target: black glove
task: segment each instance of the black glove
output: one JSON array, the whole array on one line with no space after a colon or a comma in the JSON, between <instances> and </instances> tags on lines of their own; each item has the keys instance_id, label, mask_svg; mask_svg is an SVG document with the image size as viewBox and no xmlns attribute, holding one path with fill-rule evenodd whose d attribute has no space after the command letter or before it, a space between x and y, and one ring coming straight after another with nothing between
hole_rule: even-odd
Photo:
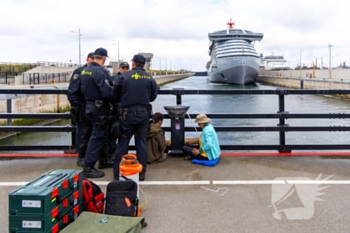
<instances>
[{"instance_id":1,"label":"black glove","mask_svg":"<svg viewBox=\"0 0 350 233\"><path fill-rule=\"evenodd\" d=\"M79 108L75 106L72 106L70 111L71 117L73 123L76 123L78 120L79 114L78 116L79 112Z\"/></svg>"}]
</instances>

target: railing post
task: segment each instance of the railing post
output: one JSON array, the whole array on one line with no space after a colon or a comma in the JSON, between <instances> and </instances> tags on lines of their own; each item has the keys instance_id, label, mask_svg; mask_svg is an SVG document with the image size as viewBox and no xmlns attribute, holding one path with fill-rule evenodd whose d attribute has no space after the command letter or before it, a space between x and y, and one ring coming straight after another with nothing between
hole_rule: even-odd
<instances>
[{"instance_id":1,"label":"railing post","mask_svg":"<svg viewBox=\"0 0 350 233\"><path fill-rule=\"evenodd\" d=\"M7 99L7 113L12 113L12 99ZM7 118L7 124L8 126L12 126L12 118Z\"/></svg>"},{"instance_id":2,"label":"railing post","mask_svg":"<svg viewBox=\"0 0 350 233\"><path fill-rule=\"evenodd\" d=\"M40 74L38 73L37 72L38 84L40 84Z\"/></svg>"},{"instance_id":3,"label":"railing post","mask_svg":"<svg viewBox=\"0 0 350 233\"><path fill-rule=\"evenodd\" d=\"M181 105L182 103L182 96L184 93L183 94L184 88L173 88L174 92L175 90L174 94L176 95L176 105Z\"/></svg>"},{"instance_id":4,"label":"railing post","mask_svg":"<svg viewBox=\"0 0 350 233\"><path fill-rule=\"evenodd\" d=\"M285 94L283 93L279 93L279 111L276 113L280 114L284 114L289 112L285 112ZM285 147L286 144L285 131L280 131L279 134L279 145ZM285 124L285 118L281 117L280 116L278 126L281 127L288 127L288 124ZM284 148L284 149L278 151L281 152L291 152L291 150L288 150Z\"/></svg>"}]
</instances>

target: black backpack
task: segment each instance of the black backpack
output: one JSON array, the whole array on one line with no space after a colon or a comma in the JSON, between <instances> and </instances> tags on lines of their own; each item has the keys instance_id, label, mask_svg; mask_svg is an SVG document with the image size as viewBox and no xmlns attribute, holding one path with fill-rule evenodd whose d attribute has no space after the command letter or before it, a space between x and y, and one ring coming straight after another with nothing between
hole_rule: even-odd
<instances>
[{"instance_id":1,"label":"black backpack","mask_svg":"<svg viewBox=\"0 0 350 233\"><path fill-rule=\"evenodd\" d=\"M115 215L122 216L139 216L138 207L139 201L137 195L138 186L136 182L130 179L123 177L127 180L114 181L110 182L107 186L106 197L105 214Z\"/></svg>"}]
</instances>

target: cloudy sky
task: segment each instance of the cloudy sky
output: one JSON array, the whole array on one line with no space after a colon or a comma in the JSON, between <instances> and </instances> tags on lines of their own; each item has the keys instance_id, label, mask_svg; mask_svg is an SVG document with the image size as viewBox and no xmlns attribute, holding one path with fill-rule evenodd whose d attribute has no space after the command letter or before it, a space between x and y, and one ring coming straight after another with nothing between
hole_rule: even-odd
<instances>
[{"instance_id":1,"label":"cloudy sky","mask_svg":"<svg viewBox=\"0 0 350 233\"><path fill-rule=\"evenodd\" d=\"M191 69L195 71L205 71L205 62L209 61L208 48L208 33L220 30L226 29L226 22L231 18L236 23L235 27L263 33L264 37L262 41L255 43L256 51L266 56L272 53L276 55L283 55L293 68L300 62L300 53L302 57L302 63L309 66L317 59L319 66L323 58L323 64L329 66L329 50L328 43L332 44L331 54L334 66L342 62L350 63L350 15L347 0L295 0L291 1L281 0L246 0L242 1L226 0L103 0L97 1L59 0L55 1L45 0L1 0L0 44L1 48L0 62L33 62L42 61L79 63L79 34L71 32L81 30L81 53L83 62L88 53L99 47L108 49L110 60L118 60L118 42L120 59L129 61L133 55L139 52L150 52L154 54L152 65L154 69L177 68Z\"/></svg>"}]
</instances>

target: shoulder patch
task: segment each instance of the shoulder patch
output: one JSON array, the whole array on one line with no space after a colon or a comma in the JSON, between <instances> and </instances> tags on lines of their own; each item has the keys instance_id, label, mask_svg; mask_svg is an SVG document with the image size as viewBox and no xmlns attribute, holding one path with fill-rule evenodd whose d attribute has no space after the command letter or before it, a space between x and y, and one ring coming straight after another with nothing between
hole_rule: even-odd
<instances>
[{"instance_id":1,"label":"shoulder patch","mask_svg":"<svg viewBox=\"0 0 350 233\"><path fill-rule=\"evenodd\" d=\"M78 76L76 73L73 77L74 81L75 80L79 77Z\"/></svg>"}]
</instances>

